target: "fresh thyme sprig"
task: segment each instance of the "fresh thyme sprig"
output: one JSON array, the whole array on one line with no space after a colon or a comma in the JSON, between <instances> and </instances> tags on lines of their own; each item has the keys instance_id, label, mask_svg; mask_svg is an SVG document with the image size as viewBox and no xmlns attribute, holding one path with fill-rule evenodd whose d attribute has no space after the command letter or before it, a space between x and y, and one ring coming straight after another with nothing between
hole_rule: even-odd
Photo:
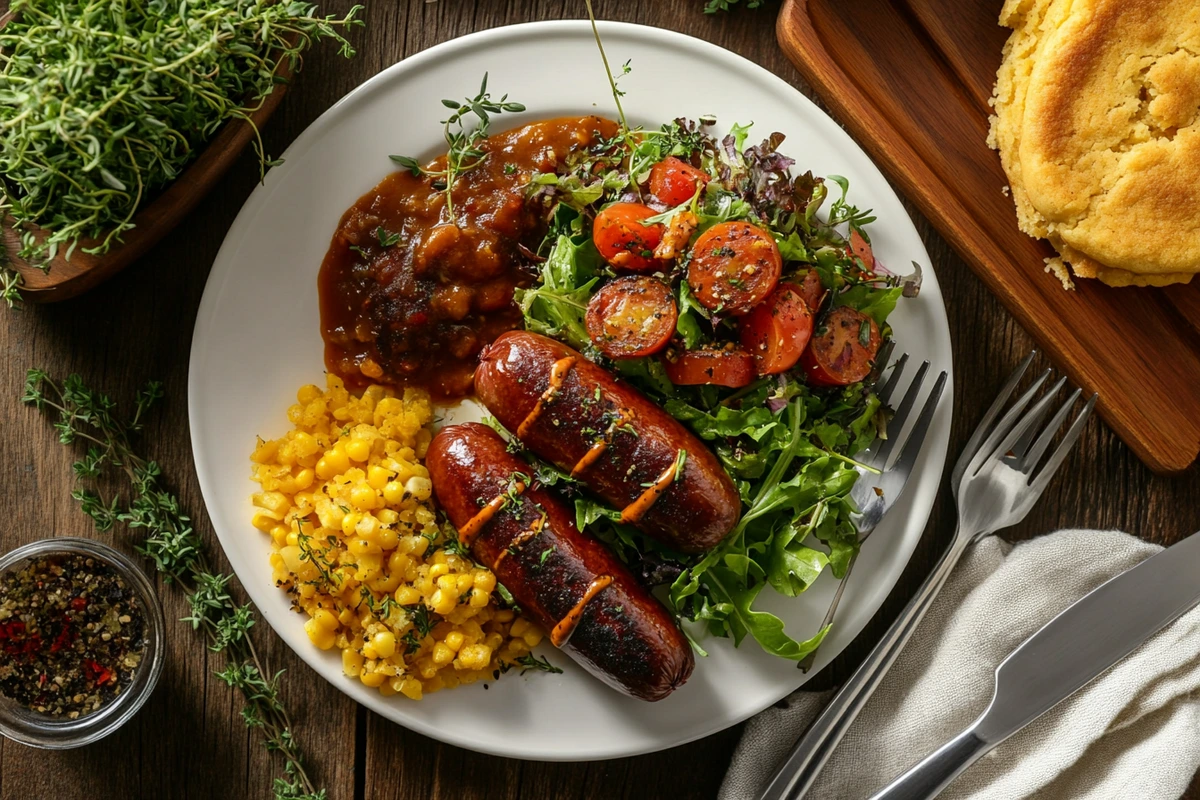
<instances>
[{"instance_id":1,"label":"fresh thyme sprig","mask_svg":"<svg viewBox=\"0 0 1200 800\"><path fill-rule=\"evenodd\" d=\"M117 419L115 402L85 386L77 375L70 376L60 385L41 370L28 370L22 401L49 415L62 444L87 443L88 451L72 466L77 480L96 479L109 469L125 475L131 486L130 500L124 505L120 495L106 500L95 490L81 486L71 493L100 531L110 530L117 522L144 533L135 549L153 561L164 580L182 588L192 613L183 620L207 635L210 650L225 653L226 667L215 675L226 684L241 691L247 703L241 713L247 726L261 730L267 749L283 755L285 776L274 781L276 800L325 800L327 792L315 788L303 765L300 749L292 733L292 722L279 696L282 671L271 673L248 633L257 621L252 605L238 603L230 591L231 576L213 571L203 543L175 495L160 486L160 467L132 450L129 436L142 430L146 411L163 396L162 385L153 381L137 394L134 413L127 423Z\"/></svg>"},{"instance_id":2,"label":"fresh thyme sprig","mask_svg":"<svg viewBox=\"0 0 1200 800\"><path fill-rule=\"evenodd\" d=\"M454 222L452 189L457 176L481 166L489 154L480 147L488 135L492 114L524 112L524 104L508 101L507 93L497 101L493 101L487 89L488 76L485 72L478 95L462 102L443 98L442 104L454 112L443 122L444 136L448 148L445 167L440 170L426 170L411 156L391 155L391 160L411 171L413 175L425 174L440 179L445 193L448 220ZM472 115L478 120L473 127L469 127L465 121Z\"/></svg>"},{"instance_id":3,"label":"fresh thyme sprig","mask_svg":"<svg viewBox=\"0 0 1200 800\"><path fill-rule=\"evenodd\" d=\"M316 5L300 0L190 0L184 4L153 0L135 3L109 3L92 0L12 0L10 20L0 32L0 195L6 195L22 239L21 257L32 263L49 261L63 248L68 257L83 240L94 240L84 252L105 253L130 229L142 201L173 180L226 121L249 118L282 79L277 69L282 63L298 70L303 52L318 39L333 39L346 57L355 53L340 31L359 24L357 5L341 18L315 16ZM263 169L270 165L256 132L255 146ZM3 291L9 297L16 286L6 276ZM44 237L31 224L50 234Z\"/></svg>"}]
</instances>

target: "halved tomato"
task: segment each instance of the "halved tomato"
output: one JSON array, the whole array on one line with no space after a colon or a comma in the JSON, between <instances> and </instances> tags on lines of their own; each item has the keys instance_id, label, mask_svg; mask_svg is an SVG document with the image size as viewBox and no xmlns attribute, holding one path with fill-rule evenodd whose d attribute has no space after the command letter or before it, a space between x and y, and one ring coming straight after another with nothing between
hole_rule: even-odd
<instances>
[{"instance_id":1,"label":"halved tomato","mask_svg":"<svg viewBox=\"0 0 1200 800\"><path fill-rule=\"evenodd\" d=\"M816 269L810 269L804 272L799 284L800 294L811 312L815 314L819 311L827 292ZM799 272L796 277L801 277Z\"/></svg>"},{"instance_id":2,"label":"halved tomato","mask_svg":"<svg viewBox=\"0 0 1200 800\"><path fill-rule=\"evenodd\" d=\"M758 375L778 374L790 369L798 360L807 346L813 331L813 316L803 297L803 288L794 284L782 283L770 297L742 318L739 323L739 336L742 346L755 357Z\"/></svg>"},{"instance_id":3,"label":"halved tomato","mask_svg":"<svg viewBox=\"0 0 1200 800\"><path fill-rule=\"evenodd\" d=\"M695 194L698 186L703 187L710 179L707 174L674 156L664 159L653 166L650 171L649 186L651 193L660 201L669 206L677 206L690 200Z\"/></svg>"},{"instance_id":4,"label":"halved tomato","mask_svg":"<svg viewBox=\"0 0 1200 800\"><path fill-rule=\"evenodd\" d=\"M832 310L822 321L821 326L800 359L810 384L824 387L849 385L865 379L870 373L881 344L881 337L877 326L873 319L851 307L842 306Z\"/></svg>"},{"instance_id":5,"label":"halved tomato","mask_svg":"<svg viewBox=\"0 0 1200 800\"><path fill-rule=\"evenodd\" d=\"M641 221L655 215L655 211L642 204L634 203L614 203L598 213L593 225L593 239L597 249L605 260L616 269L633 272L650 272L660 268L662 263L653 258L653 252L661 240L663 232L662 224L643 225Z\"/></svg>"},{"instance_id":6,"label":"halved tomato","mask_svg":"<svg viewBox=\"0 0 1200 800\"><path fill-rule=\"evenodd\" d=\"M589 301L585 321L589 336L598 349L610 358L617 359L643 357L657 352L665 347L675 332L677 317L677 308L671 291L663 282L647 276L624 276L606 283Z\"/></svg>"},{"instance_id":7,"label":"halved tomato","mask_svg":"<svg viewBox=\"0 0 1200 800\"><path fill-rule=\"evenodd\" d=\"M766 230L744 221L718 223L701 234L693 245L687 280L697 299L709 309L735 315L747 313L775 289L782 270L782 260L774 238Z\"/></svg>"},{"instance_id":8,"label":"halved tomato","mask_svg":"<svg viewBox=\"0 0 1200 800\"><path fill-rule=\"evenodd\" d=\"M867 272L873 272L875 268L875 261L871 246L863 236L856 230L852 230L849 239L848 251L852 257L856 257L862 261Z\"/></svg>"},{"instance_id":9,"label":"halved tomato","mask_svg":"<svg viewBox=\"0 0 1200 800\"><path fill-rule=\"evenodd\" d=\"M708 384L734 388L739 388L747 385L755 379L755 362L753 356L743 350L733 349L703 349L685 352L673 360L667 357L663 362L667 377L676 385L703 385Z\"/></svg>"}]
</instances>

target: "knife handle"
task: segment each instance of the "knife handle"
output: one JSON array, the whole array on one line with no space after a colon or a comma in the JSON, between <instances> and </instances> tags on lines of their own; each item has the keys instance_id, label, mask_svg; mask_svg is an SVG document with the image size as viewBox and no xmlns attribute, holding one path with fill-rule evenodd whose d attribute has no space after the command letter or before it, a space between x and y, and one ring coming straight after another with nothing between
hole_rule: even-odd
<instances>
[{"instance_id":1,"label":"knife handle","mask_svg":"<svg viewBox=\"0 0 1200 800\"><path fill-rule=\"evenodd\" d=\"M960 734L901 775L890 784L873 795L869 800L925 800L936 797L945 787L993 746L979 737L973 727Z\"/></svg>"}]
</instances>

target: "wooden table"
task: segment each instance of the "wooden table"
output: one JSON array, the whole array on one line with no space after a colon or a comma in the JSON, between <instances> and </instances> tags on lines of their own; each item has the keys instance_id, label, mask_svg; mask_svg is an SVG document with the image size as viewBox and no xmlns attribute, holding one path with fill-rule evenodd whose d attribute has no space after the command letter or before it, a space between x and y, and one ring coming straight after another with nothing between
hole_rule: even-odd
<instances>
[{"instance_id":1,"label":"wooden table","mask_svg":"<svg viewBox=\"0 0 1200 800\"><path fill-rule=\"evenodd\" d=\"M256 180L257 168L249 152L181 227L130 270L80 300L0 315L0 346L7 355L0 368L0 491L7 512L0 533L0 550L50 535L93 535L132 553L130 533L96 534L70 498L72 453L60 445L46 420L18 402L25 369L37 365L60 377L75 371L128 406L137 387L148 379L164 380L168 396L141 438L144 452L158 460L215 553L220 553L205 514L192 466L185 399L188 356L195 314L216 249ZM332 798L629 798L714 796L738 738L738 728L664 753L608 762L565 764L523 762L479 755L414 734L359 707L314 674L263 626L256 635L274 665L287 669L285 696L314 774ZM241 722L239 699L211 674L221 665L185 623L168 623L167 665L155 694L134 720L110 738L77 752L47 753L0 740L0 798L267 797L280 767ZM326 46L307 56L303 73L264 133L268 152L278 153L327 107L364 80L407 55L472 31L525 21L585 16L581 0L403 0L371 4L366 29L353 34L360 55L347 63ZM1120 528L1166 545L1200 527L1200 469L1171 480L1155 477L1098 421L1093 421L1043 501L1012 535L1022 539L1064 526ZM1033 343L927 223L913 211L946 298L956 359L956 411L950 451L956 454L1009 371ZM606 18L657 25L703 38L750 58L807 92L803 82L775 44L773 6L706 17L701 0L597 0L597 13ZM929 570L953 531L953 507L948 493L942 493L926 533L897 588L862 636L810 685L826 689L848 674ZM169 620L188 615L179 593L162 587ZM324 2L327 12L345 11L350 0ZM255 343L247 343L246 358L259 357Z\"/></svg>"}]
</instances>

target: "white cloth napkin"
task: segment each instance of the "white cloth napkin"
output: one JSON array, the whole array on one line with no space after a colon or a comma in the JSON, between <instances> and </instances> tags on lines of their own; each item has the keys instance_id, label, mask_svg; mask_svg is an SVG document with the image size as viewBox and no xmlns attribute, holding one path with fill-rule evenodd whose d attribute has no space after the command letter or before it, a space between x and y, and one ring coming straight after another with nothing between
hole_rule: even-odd
<instances>
[{"instance_id":1,"label":"white cloth napkin","mask_svg":"<svg viewBox=\"0 0 1200 800\"><path fill-rule=\"evenodd\" d=\"M814 800L857 800L868 796L970 724L985 708L992 693L994 668L1025 638L1088 591L1162 549L1125 534L1112 531L1064 530L1014 546L993 537L969 549L917 631L822 772L808 797ZM1089 685L982 758L948 787L941 797L1004 800L1019 798L1105 800L1179 798L1200 766L1200 613L1198 607L1171 625ZM800 691L749 721L719 794L720 800L752 799L831 694Z\"/></svg>"}]
</instances>

